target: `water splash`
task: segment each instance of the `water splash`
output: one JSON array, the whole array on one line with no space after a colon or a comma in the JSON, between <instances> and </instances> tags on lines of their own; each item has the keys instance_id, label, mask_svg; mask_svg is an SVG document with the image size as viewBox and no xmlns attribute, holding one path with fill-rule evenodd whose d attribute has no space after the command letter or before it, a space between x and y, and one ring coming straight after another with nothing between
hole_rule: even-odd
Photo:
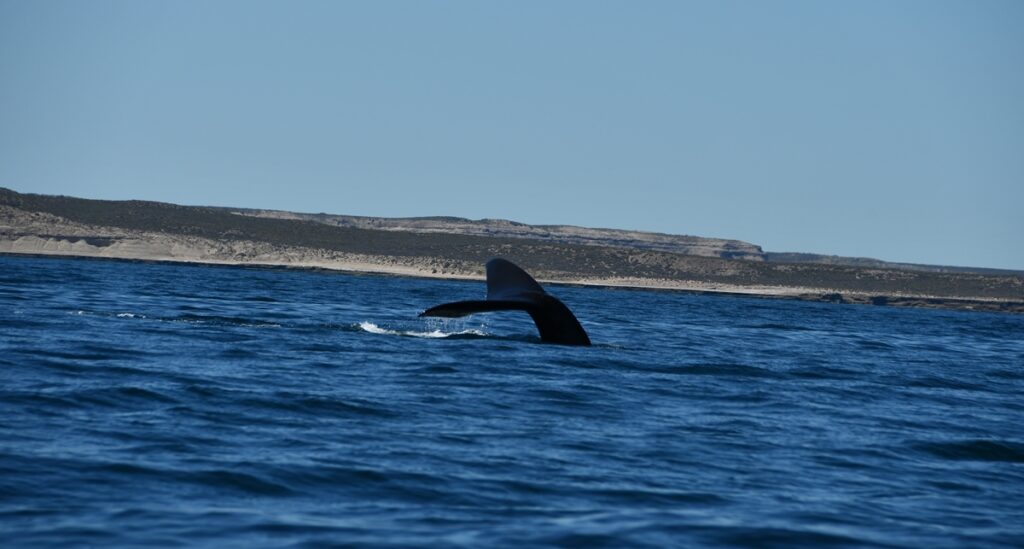
<instances>
[{"instance_id":1,"label":"water splash","mask_svg":"<svg viewBox=\"0 0 1024 549\"><path fill-rule=\"evenodd\" d=\"M409 329L396 329L381 326L373 322L368 321L364 321L357 324L356 327L368 333L382 335L394 335L410 337L431 338L446 338L456 336L488 336L486 332L480 329L467 328L452 330L445 326L436 326L432 320L424 323L425 330Z\"/></svg>"}]
</instances>

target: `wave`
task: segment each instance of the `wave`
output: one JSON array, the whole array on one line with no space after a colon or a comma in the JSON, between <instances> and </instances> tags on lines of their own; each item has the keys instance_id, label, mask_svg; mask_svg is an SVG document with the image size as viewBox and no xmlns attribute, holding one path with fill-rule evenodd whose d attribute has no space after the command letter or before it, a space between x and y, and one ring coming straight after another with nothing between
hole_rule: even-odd
<instances>
[{"instance_id":1,"label":"wave","mask_svg":"<svg viewBox=\"0 0 1024 549\"><path fill-rule=\"evenodd\" d=\"M121 312L113 313L76 310L69 313L76 316L92 316L123 319L150 320L150 321L180 323L198 325L225 326L231 326L255 328L281 328L282 324L270 321L232 316L200 314L185 314L174 316L149 316L145 314L133 312Z\"/></svg>"},{"instance_id":2,"label":"wave","mask_svg":"<svg viewBox=\"0 0 1024 549\"><path fill-rule=\"evenodd\" d=\"M419 330L405 330L385 328L369 321L364 321L353 326L355 328L368 333L382 335L394 335L410 337L429 338L444 338L472 336L481 337L485 337L489 334L481 330L475 329L466 329L455 331L445 331L439 328L425 331Z\"/></svg>"},{"instance_id":3,"label":"wave","mask_svg":"<svg viewBox=\"0 0 1024 549\"><path fill-rule=\"evenodd\" d=\"M283 326L279 323L262 321L262 320L228 316L212 315L200 315L186 314L175 317L165 318L158 319L167 322L177 322L189 324L220 326L231 326L255 328L279 328Z\"/></svg>"}]
</instances>

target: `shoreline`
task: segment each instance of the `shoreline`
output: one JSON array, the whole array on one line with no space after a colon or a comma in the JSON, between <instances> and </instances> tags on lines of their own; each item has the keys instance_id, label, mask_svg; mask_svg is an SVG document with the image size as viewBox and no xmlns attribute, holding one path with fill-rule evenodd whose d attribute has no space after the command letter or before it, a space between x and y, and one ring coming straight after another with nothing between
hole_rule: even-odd
<instances>
[{"instance_id":1,"label":"shoreline","mask_svg":"<svg viewBox=\"0 0 1024 549\"><path fill-rule=\"evenodd\" d=\"M883 293L870 293L814 287L754 285L746 286L721 283L707 283L689 280L676 280L629 277L553 277L538 276L537 280L545 284L647 291L669 291L693 294L792 300L846 304L920 308L1024 314L1024 300L984 297L939 296L893 292ZM180 264L184 265L322 271L359 275L392 276L460 281L485 281L483 274L441 270L399 263L393 258L358 258L354 257L343 260L245 260L191 257L145 253L127 254L111 254L91 253L87 250L24 250L0 249L0 255L45 258L58 258ZM443 259L433 258L438 263L446 263Z\"/></svg>"},{"instance_id":2,"label":"shoreline","mask_svg":"<svg viewBox=\"0 0 1024 549\"><path fill-rule=\"evenodd\" d=\"M825 302L996 311L1024 313L1024 274L951 271L936 266L928 270L880 265L852 265L736 259L733 243L699 237L677 237L715 246L695 255L653 249L654 240L675 236L631 232L602 233L600 229L567 228L572 234L534 234L535 238L512 237L512 233L550 228L489 221L475 222L473 229L487 234L463 234L465 227L441 219L445 232L383 230L376 225L408 221L376 219L367 227L349 227L345 218L314 216L305 220L247 215L230 210L138 201L104 201L17 193L0 188L0 253L152 261L265 268L294 268L453 280L485 280L484 265L491 257L502 257L514 261L544 283ZM589 245L576 242L585 236Z\"/></svg>"}]
</instances>

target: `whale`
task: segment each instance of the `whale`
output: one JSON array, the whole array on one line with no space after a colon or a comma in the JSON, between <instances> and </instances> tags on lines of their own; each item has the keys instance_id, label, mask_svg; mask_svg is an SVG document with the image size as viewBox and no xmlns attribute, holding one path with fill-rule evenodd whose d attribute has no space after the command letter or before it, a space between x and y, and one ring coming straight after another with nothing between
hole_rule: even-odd
<instances>
[{"instance_id":1,"label":"whale","mask_svg":"<svg viewBox=\"0 0 1024 549\"><path fill-rule=\"evenodd\" d=\"M538 330L542 342L567 345L589 346L591 342L588 335L570 309L561 301L548 293L525 271L513 263L503 258L493 258L486 263L486 299L451 302L432 307L421 313L419 317L433 317L456 318L476 313L500 311L524 311L530 315Z\"/></svg>"}]
</instances>

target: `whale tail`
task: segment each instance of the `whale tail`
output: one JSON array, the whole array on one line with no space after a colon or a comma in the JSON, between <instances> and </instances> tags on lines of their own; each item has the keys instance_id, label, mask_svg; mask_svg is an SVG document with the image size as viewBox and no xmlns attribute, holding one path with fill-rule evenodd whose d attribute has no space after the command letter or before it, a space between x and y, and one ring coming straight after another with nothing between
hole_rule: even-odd
<instances>
[{"instance_id":1,"label":"whale tail","mask_svg":"<svg viewBox=\"0 0 1024 549\"><path fill-rule=\"evenodd\" d=\"M448 303L429 308L418 316L425 317L460 317L475 313L510 310L525 311L530 315L537 327L543 342L571 345L590 345L589 337L569 308L556 298L547 293L530 275L514 264L504 259L494 258L486 263L487 295L486 300L473 300Z\"/></svg>"}]
</instances>

